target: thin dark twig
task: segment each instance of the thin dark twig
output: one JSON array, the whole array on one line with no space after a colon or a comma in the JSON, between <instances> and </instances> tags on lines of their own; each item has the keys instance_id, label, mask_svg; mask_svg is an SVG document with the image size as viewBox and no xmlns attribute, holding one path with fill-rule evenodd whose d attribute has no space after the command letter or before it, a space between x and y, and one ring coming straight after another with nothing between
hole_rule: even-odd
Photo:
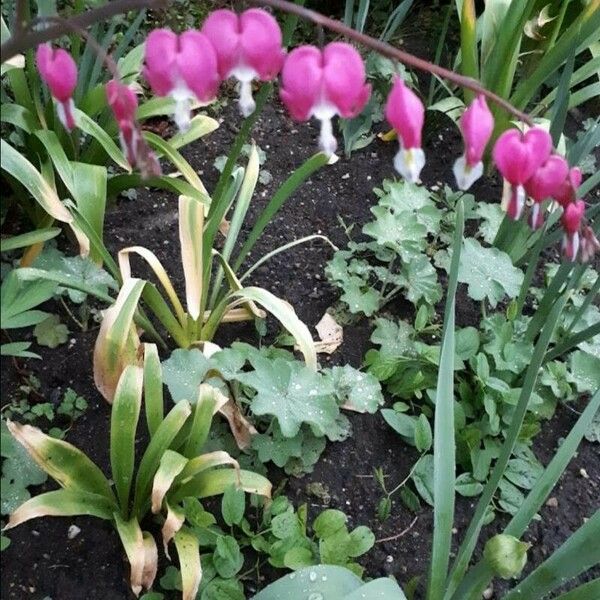
<instances>
[{"instance_id":1,"label":"thin dark twig","mask_svg":"<svg viewBox=\"0 0 600 600\"><path fill-rule=\"evenodd\" d=\"M86 39L87 43L93 48L96 55L100 57L115 79L120 79L120 76L117 65L106 49L102 47L94 37L85 30L74 24L72 20L67 19L58 16L44 17L34 19L29 26L34 27L39 23L48 23L61 24L71 31L80 35Z\"/></svg>"},{"instance_id":2,"label":"thin dark twig","mask_svg":"<svg viewBox=\"0 0 600 600\"><path fill-rule=\"evenodd\" d=\"M409 526L399 533L385 538L377 539L374 543L381 543L386 542L393 541L402 537L408 533L414 526L418 520L418 516L415 516L413 520L409 525Z\"/></svg>"},{"instance_id":3,"label":"thin dark twig","mask_svg":"<svg viewBox=\"0 0 600 600\"><path fill-rule=\"evenodd\" d=\"M114 0L96 8L88 10L68 20L75 28L84 29L98 22L107 20L116 15L144 8L156 9L163 8L169 5L171 0ZM0 50L2 63L19 54L42 43L50 41L68 33L68 29L61 23L42 30L23 33L14 32L10 39L2 44Z\"/></svg>"},{"instance_id":4,"label":"thin dark twig","mask_svg":"<svg viewBox=\"0 0 600 600\"><path fill-rule=\"evenodd\" d=\"M508 101L483 87L477 80L464 76L397 48L389 44L353 29L340 21L327 17L317 12L285 0L248 0L253 4L266 6L296 15L342 35L376 51L381 54L415 68L438 76L479 94L483 95L515 117L530 126L534 125L532 118L526 113L519 110Z\"/></svg>"}]
</instances>

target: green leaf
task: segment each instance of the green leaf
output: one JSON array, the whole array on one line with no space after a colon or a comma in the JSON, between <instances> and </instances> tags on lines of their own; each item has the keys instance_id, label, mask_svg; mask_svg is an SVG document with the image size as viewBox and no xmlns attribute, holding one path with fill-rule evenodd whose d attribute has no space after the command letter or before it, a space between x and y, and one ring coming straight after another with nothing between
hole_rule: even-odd
<instances>
[{"instance_id":1,"label":"green leaf","mask_svg":"<svg viewBox=\"0 0 600 600\"><path fill-rule=\"evenodd\" d=\"M301 526L297 515L291 509L285 512L277 515L271 520L271 528L274 536L279 539L295 538L301 534Z\"/></svg>"},{"instance_id":2,"label":"green leaf","mask_svg":"<svg viewBox=\"0 0 600 600\"><path fill-rule=\"evenodd\" d=\"M417 490L420 495L426 502L432 506L434 506L433 497L434 475L433 470L433 455L427 455L419 460L411 476Z\"/></svg>"},{"instance_id":3,"label":"green leaf","mask_svg":"<svg viewBox=\"0 0 600 600\"><path fill-rule=\"evenodd\" d=\"M350 532L350 543L348 547L348 554L352 557L357 557L362 555L369 551L373 546L375 542L375 536L369 528L365 526L359 526Z\"/></svg>"},{"instance_id":4,"label":"green leaf","mask_svg":"<svg viewBox=\"0 0 600 600\"><path fill-rule=\"evenodd\" d=\"M457 477L455 487L457 493L465 497L471 497L479 495L483 490L483 485L479 482L469 473L464 473Z\"/></svg>"},{"instance_id":5,"label":"green leaf","mask_svg":"<svg viewBox=\"0 0 600 600\"><path fill-rule=\"evenodd\" d=\"M239 375L239 381L255 389L257 393L252 400L251 409L258 416L268 414L276 417L283 435L289 437L296 436L303 422L317 427L324 432L334 423L339 413L338 407L331 390L323 376L297 362L289 362L280 358L272 361L257 358L252 360L255 371Z\"/></svg>"},{"instance_id":6,"label":"green leaf","mask_svg":"<svg viewBox=\"0 0 600 600\"><path fill-rule=\"evenodd\" d=\"M33 332L38 344L51 348L55 348L67 341L69 332L67 326L60 322L60 317L57 315L50 315L36 325Z\"/></svg>"},{"instance_id":7,"label":"green leaf","mask_svg":"<svg viewBox=\"0 0 600 600\"><path fill-rule=\"evenodd\" d=\"M416 423L416 418L412 416L400 413L392 409L382 409L381 413L384 419L388 424L391 427L407 441L414 443Z\"/></svg>"},{"instance_id":8,"label":"green leaf","mask_svg":"<svg viewBox=\"0 0 600 600\"><path fill-rule=\"evenodd\" d=\"M483 219L479 226L478 232L487 244L493 244L494 240L505 215L505 213L499 203L492 203L480 202L476 208L476 214Z\"/></svg>"},{"instance_id":9,"label":"green leaf","mask_svg":"<svg viewBox=\"0 0 600 600\"><path fill-rule=\"evenodd\" d=\"M239 524L244 516L245 508L245 491L233 485L227 488L224 493L221 500L221 513L226 524L230 526Z\"/></svg>"},{"instance_id":10,"label":"green leaf","mask_svg":"<svg viewBox=\"0 0 600 600\"><path fill-rule=\"evenodd\" d=\"M363 281L356 277L352 277L345 282L343 287L344 292L340 298L340 300L348 305L350 312L354 314L363 313L367 316L371 316L379 310L381 296L379 292L372 287L365 285Z\"/></svg>"},{"instance_id":11,"label":"green leaf","mask_svg":"<svg viewBox=\"0 0 600 600\"><path fill-rule=\"evenodd\" d=\"M307 548L299 547L293 547L285 553L283 561L285 567L293 570L297 570L315 564L315 559L311 550Z\"/></svg>"},{"instance_id":12,"label":"green leaf","mask_svg":"<svg viewBox=\"0 0 600 600\"><path fill-rule=\"evenodd\" d=\"M373 343L381 346L381 353L393 357L414 356L414 343L413 339L414 331L413 327L408 323L402 320L397 321L393 321L383 318L377 318L375 321L375 328L371 336L371 340Z\"/></svg>"},{"instance_id":13,"label":"green leaf","mask_svg":"<svg viewBox=\"0 0 600 600\"><path fill-rule=\"evenodd\" d=\"M362 372L349 365L341 367L332 367L331 372L331 377L335 393L339 404L346 408L361 412L375 413L380 405L384 405L384 400L380 385L377 379L371 374Z\"/></svg>"},{"instance_id":14,"label":"green leaf","mask_svg":"<svg viewBox=\"0 0 600 600\"><path fill-rule=\"evenodd\" d=\"M431 448L432 442L432 432L431 427L427 418L424 414L421 414L415 424L415 433L414 431L415 446L419 452L426 452Z\"/></svg>"},{"instance_id":15,"label":"green leaf","mask_svg":"<svg viewBox=\"0 0 600 600\"><path fill-rule=\"evenodd\" d=\"M0 242L0 252L4 253L13 250L23 248L50 240L60 234L61 229L57 227L49 227L6 238L2 238Z\"/></svg>"},{"instance_id":16,"label":"green leaf","mask_svg":"<svg viewBox=\"0 0 600 600\"><path fill-rule=\"evenodd\" d=\"M342 511L334 509L327 509L320 513L313 523L313 529L317 537L321 539L333 536L341 530L345 530L347 518L345 514Z\"/></svg>"},{"instance_id":17,"label":"green leaf","mask_svg":"<svg viewBox=\"0 0 600 600\"><path fill-rule=\"evenodd\" d=\"M468 237L464 242L458 277L459 282L468 284L468 295L475 300L482 300L487 299L494 308L506 295L512 299L518 295L523 278L523 274L520 270L513 266L510 257L505 253L493 247L485 248L476 240Z\"/></svg>"},{"instance_id":18,"label":"green leaf","mask_svg":"<svg viewBox=\"0 0 600 600\"><path fill-rule=\"evenodd\" d=\"M163 379L174 402L178 402L182 400L195 401L198 395L199 387L210 367L210 363L198 348L192 349L178 349L172 352L170 357L162 363L163 371Z\"/></svg>"},{"instance_id":19,"label":"green leaf","mask_svg":"<svg viewBox=\"0 0 600 600\"><path fill-rule=\"evenodd\" d=\"M232 536L221 536L217 538L216 547L213 556L213 561L215 568L220 576L226 579L235 576L243 566L244 559L237 542Z\"/></svg>"},{"instance_id":20,"label":"green leaf","mask_svg":"<svg viewBox=\"0 0 600 600\"><path fill-rule=\"evenodd\" d=\"M585 352L579 350L569 355L569 367L570 375L577 388L578 392L593 392L600 387L600 358L594 356Z\"/></svg>"},{"instance_id":21,"label":"green leaf","mask_svg":"<svg viewBox=\"0 0 600 600\"><path fill-rule=\"evenodd\" d=\"M527 551L531 545L520 541L516 538L505 534L498 534L487 541L483 553L485 559L496 575L504 579L510 579L518 577L521 573L527 561Z\"/></svg>"},{"instance_id":22,"label":"green leaf","mask_svg":"<svg viewBox=\"0 0 600 600\"><path fill-rule=\"evenodd\" d=\"M431 306L435 304L442 298L442 290L437 278L437 272L425 255L419 255L411 260L408 264L404 265L401 272L401 281L406 290L406 298L415 305L422 300Z\"/></svg>"},{"instance_id":23,"label":"green leaf","mask_svg":"<svg viewBox=\"0 0 600 600\"><path fill-rule=\"evenodd\" d=\"M363 228L363 233L371 237L380 245L392 249L398 253L404 262L409 262L425 248L427 228L419 222L415 214L405 211L398 213L393 213L382 206L374 206L371 210L375 217L375 221L366 224Z\"/></svg>"}]
</instances>

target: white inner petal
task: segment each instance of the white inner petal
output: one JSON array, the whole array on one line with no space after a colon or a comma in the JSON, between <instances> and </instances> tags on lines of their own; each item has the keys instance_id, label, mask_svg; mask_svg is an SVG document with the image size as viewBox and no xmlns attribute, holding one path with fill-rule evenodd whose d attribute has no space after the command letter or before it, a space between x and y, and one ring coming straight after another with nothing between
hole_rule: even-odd
<instances>
[{"instance_id":1,"label":"white inner petal","mask_svg":"<svg viewBox=\"0 0 600 600\"><path fill-rule=\"evenodd\" d=\"M468 166L465 156L463 155L456 160L453 167L453 171L458 187L462 190L468 190L476 180L478 180L483 174L483 162L478 162L472 167Z\"/></svg>"},{"instance_id":2,"label":"white inner petal","mask_svg":"<svg viewBox=\"0 0 600 600\"><path fill-rule=\"evenodd\" d=\"M175 101L174 120L180 132L184 132L189 129L191 121L191 101L195 96L183 82L179 81L169 94Z\"/></svg>"},{"instance_id":3,"label":"white inner petal","mask_svg":"<svg viewBox=\"0 0 600 600\"><path fill-rule=\"evenodd\" d=\"M331 118L320 118L321 126L319 140L319 148L328 156L334 155L337 148L337 141L333 133L332 123Z\"/></svg>"},{"instance_id":4,"label":"white inner petal","mask_svg":"<svg viewBox=\"0 0 600 600\"><path fill-rule=\"evenodd\" d=\"M425 156L423 150L420 148L412 148L405 150L400 144L400 149L394 159L394 166L403 178L412 183L418 183L420 180L420 173L425 164Z\"/></svg>"},{"instance_id":5,"label":"white inner petal","mask_svg":"<svg viewBox=\"0 0 600 600\"><path fill-rule=\"evenodd\" d=\"M253 113L256 107L256 104L253 97L252 92L252 88L251 81L240 81L239 92L239 100L238 102L240 109L241 114L245 117L247 117Z\"/></svg>"}]
</instances>

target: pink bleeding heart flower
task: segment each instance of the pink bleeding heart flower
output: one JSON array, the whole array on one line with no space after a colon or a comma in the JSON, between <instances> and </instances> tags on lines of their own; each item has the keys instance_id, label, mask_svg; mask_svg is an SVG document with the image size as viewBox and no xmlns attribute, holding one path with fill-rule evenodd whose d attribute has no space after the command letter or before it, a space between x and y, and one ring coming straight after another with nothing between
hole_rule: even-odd
<instances>
[{"instance_id":1,"label":"pink bleeding heart flower","mask_svg":"<svg viewBox=\"0 0 600 600\"><path fill-rule=\"evenodd\" d=\"M239 104L242 115L249 116L255 109L255 103L252 94L251 82L255 79L266 81L274 79L281 70L285 55L282 48L282 34L276 19L263 9L248 9L240 15L230 10L223 9L212 12L205 21L201 31L210 41L216 51L219 74L222 80L233 77L240 82L240 93Z\"/></svg>"},{"instance_id":2,"label":"pink bleeding heart flower","mask_svg":"<svg viewBox=\"0 0 600 600\"><path fill-rule=\"evenodd\" d=\"M160 96L171 96L176 102L174 118L180 130L186 131L190 124L191 102L194 98L203 103L208 103L215 98L220 82L217 67L217 58L214 48L206 36L195 30L186 31L179 36L167 29L158 29L151 32L146 40L143 73L155 93Z\"/></svg>"},{"instance_id":3,"label":"pink bleeding heart flower","mask_svg":"<svg viewBox=\"0 0 600 600\"><path fill-rule=\"evenodd\" d=\"M507 205L507 215L514 220L519 219L524 208L526 195L524 185L533 175L538 168L549 158L552 148L552 141L550 135L543 129L535 127L530 129L524 134L514 128L503 133L498 139L493 150L493 159L504 178L510 185L506 187L507 193L503 199L503 204Z\"/></svg>"},{"instance_id":4,"label":"pink bleeding heart flower","mask_svg":"<svg viewBox=\"0 0 600 600\"><path fill-rule=\"evenodd\" d=\"M112 110L119 127L119 134L122 150L131 166L138 167L143 178L161 175L160 165L154 153L143 138L139 125L136 120L136 113L138 105L137 97L131 88L117 80L113 79L106 84L105 89L108 103Z\"/></svg>"},{"instance_id":5,"label":"pink bleeding heart flower","mask_svg":"<svg viewBox=\"0 0 600 600\"><path fill-rule=\"evenodd\" d=\"M461 190L468 190L473 183L483 175L483 165L482 158L494 128L494 119L488 107L484 96L479 95L462 114L459 124L465 145L465 152L454 164L453 171L458 185Z\"/></svg>"},{"instance_id":6,"label":"pink bleeding heart flower","mask_svg":"<svg viewBox=\"0 0 600 600\"><path fill-rule=\"evenodd\" d=\"M581 231L581 240L580 244L581 248L580 253L581 260L584 262L589 262L600 249L600 243L591 227L588 225L584 225Z\"/></svg>"},{"instance_id":7,"label":"pink bleeding heart flower","mask_svg":"<svg viewBox=\"0 0 600 600\"><path fill-rule=\"evenodd\" d=\"M564 257L573 262L576 258L579 250L580 240L579 234L585 212L585 204L583 200L579 200L569 203L565 208L561 220L564 232L562 247Z\"/></svg>"},{"instance_id":8,"label":"pink bleeding heart flower","mask_svg":"<svg viewBox=\"0 0 600 600\"><path fill-rule=\"evenodd\" d=\"M564 158L558 155L551 155L546 162L537 169L533 175L525 184L525 189L528 195L533 199L534 203L530 217L530 226L534 229L539 228L543 223L543 217L541 209L541 203L545 200L555 195L558 191L567 177L569 170L568 164Z\"/></svg>"},{"instance_id":9,"label":"pink bleeding heart flower","mask_svg":"<svg viewBox=\"0 0 600 600\"><path fill-rule=\"evenodd\" d=\"M36 52L36 63L42 79L48 86L52 95L57 100L57 114L64 127L69 131L75 128L74 107L72 96L77 83L77 69L75 61L69 53L63 49L55 49L49 44L40 44Z\"/></svg>"},{"instance_id":10,"label":"pink bleeding heart flower","mask_svg":"<svg viewBox=\"0 0 600 600\"><path fill-rule=\"evenodd\" d=\"M334 154L337 147L337 142L333 134L331 119L336 115L346 118L356 117L368 102L372 87L365 83L366 76L363 61L359 54L351 45L341 42L331 42L322 51L316 47L307 45L296 48L288 56L283 66L280 97L294 119L306 122L312 115L322 122L319 142L320 148L329 155Z\"/></svg>"},{"instance_id":11,"label":"pink bleeding heart flower","mask_svg":"<svg viewBox=\"0 0 600 600\"><path fill-rule=\"evenodd\" d=\"M553 196L558 203L565 207L571 202L576 201L576 193L582 182L582 171L577 167L572 167L558 190L556 190Z\"/></svg>"},{"instance_id":12,"label":"pink bleeding heart flower","mask_svg":"<svg viewBox=\"0 0 600 600\"><path fill-rule=\"evenodd\" d=\"M420 173L425 164L425 156L421 146L421 141L425 110L423 104L416 94L408 88L400 77L396 77L386 103L385 114L387 120L397 132L400 144L400 148L394 159L394 165L397 171L408 181L415 183L419 181Z\"/></svg>"}]
</instances>

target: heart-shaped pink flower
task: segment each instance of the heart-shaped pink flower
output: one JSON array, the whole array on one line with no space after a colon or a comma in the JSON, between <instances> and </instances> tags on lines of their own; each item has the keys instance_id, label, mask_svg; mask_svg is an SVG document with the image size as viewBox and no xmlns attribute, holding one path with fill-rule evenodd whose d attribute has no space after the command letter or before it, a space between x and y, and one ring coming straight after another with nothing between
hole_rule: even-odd
<instances>
[{"instance_id":1,"label":"heart-shaped pink flower","mask_svg":"<svg viewBox=\"0 0 600 600\"><path fill-rule=\"evenodd\" d=\"M248 116L254 111L255 105L252 95L251 83L255 78L265 82L274 79L280 71L283 64L285 54L282 48L282 34L276 19L263 9L249 9L239 15L233 11L222 9L211 13L206 20L201 31L210 41L216 51L219 74L223 80L234 76L240 83L240 108L243 115Z\"/></svg>"},{"instance_id":2,"label":"heart-shaped pink flower","mask_svg":"<svg viewBox=\"0 0 600 600\"><path fill-rule=\"evenodd\" d=\"M176 102L174 119L181 130L185 130L189 127L190 117L190 101L195 97L199 102L207 103L215 98L220 82L217 67L217 58L214 48L206 36L196 30L190 30L178 35L167 29L152 30L146 41L143 73L155 93L160 96L172 96Z\"/></svg>"},{"instance_id":3,"label":"heart-shaped pink flower","mask_svg":"<svg viewBox=\"0 0 600 600\"><path fill-rule=\"evenodd\" d=\"M547 131L537 127L530 129L524 134L515 129L509 129L498 138L493 151L493 158L500 172L507 181L514 186L523 185L549 157L552 149L552 140Z\"/></svg>"},{"instance_id":4,"label":"heart-shaped pink flower","mask_svg":"<svg viewBox=\"0 0 600 600\"><path fill-rule=\"evenodd\" d=\"M425 111L423 104L417 95L407 87L401 77L395 77L394 82L386 103L385 114L387 120L397 132L400 144L400 149L394 160L395 169L408 181L419 182L420 173L425 163L425 156L421 146L421 142Z\"/></svg>"},{"instance_id":5,"label":"heart-shaped pink flower","mask_svg":"<svg viewBox=\"0 0 600 600\"><path fill-rule=\"evenodd\" d=\"M119 127L119 135L122 149L130 165L139 167L143 178L161 175L160 165L155 155L145 141L141 133L140 128L136 120L136 113L138 105L137 97L131 88L117 80L113 79L106 84L105 89L108 103L112 110Z\"/></svg>"},{"instance_id":6,"label":"heart-shaped pink flower","mask_svg":"<svg viewBox=\"0 0 600 600\"><path fill-rule=\"evenodd\" d=\"M561 217L561 221L565 234L564 234L562 247L564 256L569 260L574 261L577 257L580 244L580 231L585 213L585 204L583 200L578 200L568 204L564 209L563 215Z\"/></svg>"},{"instance_id":7,"label":"heart-shaped pink flower","mask_svg":"<svg viewBox=\"0 0 600 600\"><path fill-rule=\"evenodd\" d=\"M565 207L571 202L576 201L576 193L583 179L581 170L577 167L572 167L565 178L558 190L556 190L553 197L555 198L558 203Z\"/></svg>"},{"instance_id":8,"label":"heart-shaped pink flower","mask_svg":"<svg viewBox=\"0 0 600 600\"><path fill-rule=\"evenodd\" d=\"M77 84L77 67L73 58L68 52L61 48L55 49L49 44L40 44L36 52L36 62L41 78L48 86L52 95L57 101L57 114L64 127L69 131L75 128L74 107L72 96Z\"/></svg>"},{"instance_id":9,"label":"heart-shaped pink flower","mask_svg":"<svg viewBox=\"0 0 600 600\"><path fill-rule=\"evenodd\" d=\"M465 152L455 163L453 169L459 188L463 190L469 189L474 182L483 175L483 165L482 158L494 128L494 121L493 116L488 107L484 96L479 95L470 105L462 115L459 123L465 146Z\"/></svg>"},{"instance_id":10,"label":"heart-shaped pink flower","mask_svg":"<svg viewBox=\"0 0 600 600\"><path fill-rule=\"evenodd\" d=\"M365 81L366 77L364 64L358 52L351 45L341 42L331 42L322 51L314 46L302 46L293 50L286 59L282 73L281 99L294 119L304 121L314 116L321 121L320 147L325 153L334 154L337 144L332 129L331 120L336 114L348 119L357 116L369 100L371 88Z\"/></svg>"}]
</instances>

